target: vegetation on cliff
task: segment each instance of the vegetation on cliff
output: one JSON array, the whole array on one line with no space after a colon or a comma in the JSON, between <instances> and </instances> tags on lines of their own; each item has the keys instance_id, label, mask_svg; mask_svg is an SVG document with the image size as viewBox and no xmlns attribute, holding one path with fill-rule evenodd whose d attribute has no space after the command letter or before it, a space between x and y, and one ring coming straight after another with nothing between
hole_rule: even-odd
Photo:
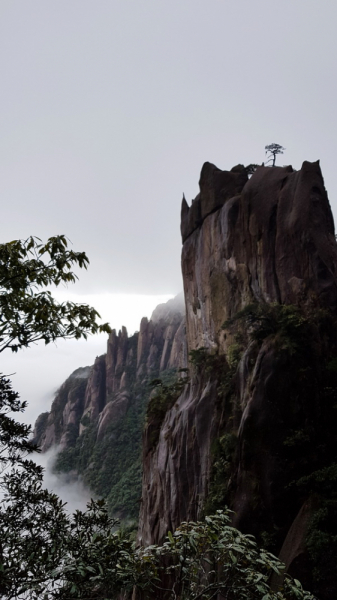
<instances>
[{"instance_id":1,"label":"vegetation on cliff","mask_svg":"<svg viewBox=\"0 0 337 600\"><path fill-rule=\"evenodd\" d=\"M337 558L337 499L336 492L337 470L337 449L335 432L337 424L337 318L327 309L270 303L249 304L222 326L232 341L225 356L202 347L190 353L191 376L201 381L216 381L217 396L215 421L218 425L217 435L212 439L210 477L207 496L203 506L203 515L210 515L227 505L235 505L239 470L244 473L246 490L251 499L250 520L246 527L253 527L260 543L275 552L279 552L292 522L303 506L310 506L306 524L300 525L304 555L309 566L310 578L306 575L306 583L321 597L330 597L334 584L334 568ZM258 436L255 428L249 428L249 409L240 398L243 371L252 388L269 380L267 396L273 415L261 422ZM265 472L258 469L267 446L277 483L273 483L269 494L273 495L274 510L272 514L266 505ZM161 392L154 403L154 409L158 404L158 417L160 424L177 399L174 387L159 385ZM269 356L267 371L261 371L262 363ZM246 427L244 434L238 427L243 420ZM246 422L241 416L246 409ZM156 428L156 441L160 434Z\"/></svg>"},{"instance_id":2,"label":"vegetation on cliff","mask_svg":"<svg viewBox=\"0 0 337 600\"><path fill-rule=\"evenodd\" d=\"M168 406L161 406L165 393L172 390L168 383L176 379L176 369L162 371L160 379L153 380L152 377L158 376L158 368L140 380L136 377L136 353L132 362L128 367L128 407L124 416L109 423L104 431L104 435L98 436L99 426L99 418L92 421L88 415L82 418L82 425L86 426L80 436L77 432L64 449L58 453L54 467L55 472L62 473L73 472L79 475L95 496L105 498L110 515L121 519L124 524L136 531L141 497L142 463L142 437L145 419L150 419L153 427L154 437L158 434L162 417ZM182 386L179 379L174 386L174 398L178 397ZM119 392L113 392L109 400L111 402L118 398ZM150 398L152 387L161 391Z\"/></svg>"},{"instance_id":3,"label":"vegetation on cliff","mask_svg":"<svg viewBox=\"0 0 337 600\"><path fill-rule=\"evenodd\" d=\"M127 521L132 521L135 528L139 510L139 506L141 494L141 447L142 433L147 401L149 396L149 390L148 381L139 383L134 380L128 390L130 400L126 415L121 419L108 425L102 437L98 440L98 420L91 422L89 416L84 432L74 440L72 444L67 447L58 454L54 468L56 472L66 472L73 471L80 475L84 482L95 496L106 498L110 514Z\"/></svg>"},{"instance_id":4,"label":"vegetation on cliff","mask_svg":"<svg viewBox=\"0 0 337 600\"><path fill-rule=\"evenodd\" d=\"M148 435L148 450L155 448L158 442L161 427L166 414L174 405L188 381L187 372L189 370L184 368L179 370L179 378L176 370L172 370L162 373L160 378L155 379L150 382L152 392L147 406L146 415L146 424Z\"/></svg>"},{"instance_id":5,"label":"vegetation on cliff","mask_svg":"<svg viewBox=\"0 0 337 600\"><path fill-rule=\"evenodd\" d=\"M303 309L297 306L273 304L257 304L248 306L223 326L232 331L243 352L252 344L257 344L256 355L259 349L271 348L278 358L273 369L281 369L283 383L279 382L284 393L282 407L275 405L279 426L274 432L274 441L269 440L270 452L276 455L275 470L277 470L278 485L274 492L278 509L274 511L273 519L265 522L265 531L259 531L260 540L269 542L269 547L274 551L278 551L289 523L289 516L295 515L305 503L311 506L309 521L305 534L307 553L312 566L312 587L318 594L322 583L328 589L334 578L334 566L337 560L337 496L336 492L337 470L337 443L335 433L337 424L337 319L330 311L312 308ZM259 440L251 438L246 431L244 457L241 450L241 463L256 479L254 497L256 510L260 512L264 502L261 492L263 481L254 467L259 455ZM233 477L238 464L238 453L229 473ZM222 479L230 481L228 470L224 470ZM253 361L249 370L258 369L257 363ZM274 390L270 388L269 395L272 403ZM262 430L260 434L262 438L268 434ZM230 497L230 485L227 485L228 492ZM239 452L238 444L235 453Z\"/></svg>"}]
</instances>

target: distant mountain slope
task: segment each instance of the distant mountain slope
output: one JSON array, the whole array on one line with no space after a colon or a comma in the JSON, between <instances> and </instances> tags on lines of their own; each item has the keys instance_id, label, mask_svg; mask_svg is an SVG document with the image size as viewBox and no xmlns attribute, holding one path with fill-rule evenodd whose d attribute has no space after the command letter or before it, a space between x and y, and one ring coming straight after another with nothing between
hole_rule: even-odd
<instances>
[{"instance_id":1,"label":"distant mountain slope","mask_svg":"<svg viewBox=\"0 0 337 600\"><path fill-rule=\"evenodd\" d=\"M141 490L141 443L147 404L151 391L149 384L151 380L160 376L166 381L175 379L178 368L187 366L183 299L181 295L155 308L150 320L143 318L140 325L140 331L129 337L124 327L117 335L115 330L110 334L107 346L107 354L97 357L93 367L78 368L62 385L56 395L49 413L44 413L37 419L34 431L34 441L39 444L44 452L55 445L59 450L55 468L61 472L69 472L82 477L93 493L107 498L112 513L126 519L138 519Z\"/></svg>"}]
</instances>

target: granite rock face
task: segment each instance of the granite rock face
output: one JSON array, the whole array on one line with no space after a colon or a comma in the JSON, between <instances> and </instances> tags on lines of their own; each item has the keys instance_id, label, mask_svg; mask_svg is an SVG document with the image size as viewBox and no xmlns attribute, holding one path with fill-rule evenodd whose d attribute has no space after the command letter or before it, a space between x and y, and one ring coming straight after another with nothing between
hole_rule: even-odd
<instances>
[{"instance_id":1,"label":"granite rock face","mask_svg":"<svg viewBox=\"0 0 337 600\"><path fill-rule=\"evenodd\" d=\"M183 243L200 226L207 216L222 207L228 199L240 194L248 179L247 173L243 165L238 165L230 171L222 171L212 164L207 162L202 167L199 183L200 192L189 207L184 197L181 212L181 231Z\"/></svg>"},{"instance_id":2,"label":"granite rock face","mask_svg":"<svg viewBox=\"0 0 337 600\"><path fill-rule=\"evenodd\" d=\"M139 544L158 543L168 530L174 530L183 520L196 520L204 514L216 475L227 489L226 501L235 511L235 525L247 532L277 531L276 549L283 545L282 558L296 577L295 561L304 550L305 524L308 520L308 498L290 494L286 511L282 506L284 489L290 483L285 473L284 444L292 432L301 430L309 420L314 422L319 412L319 401L312 391L314 384L299 386L298 368L281 347L277 336L269 336L259 345L247 336L240 348L240 359L233 370L233 353L237 345L233 330L222 325L248 305L289 305L307 315L320 308L336 316L337 302L337 248L332 215L319 164L304 162L299 172L287 167L259 167L249 180L242 166L223 172L207 162L202 169L199 194L189 208L184 198L182 203L181 228L183 242L182 265L186 310L187 351L192 352L205 347L212 368L191 368L191 379L173 407L166 413L155 449L150 443L149 431L145 428L143 452L143 487L139 529ZM235 439L236 448L230 467L224 452L221 459L225 466L221 475L214 448ZM295 551L290 541L296 529L298 541ZM229 373L231 377L231 396L227 391ZM308 361L302 368L306 371L311 360L308 353Z\"/></svg>"},{"instance_id":3,"label":"granite rock face","mask_svg":"<svg viewBox=\"0 0 337 600\"><path fill-rule=\"evenodd\" d=\"M174 531L183 520L195 520L201 515L204 500L207 492L210 469L210 444L217 431L217 415L215 410L216 394L216 382L194 380L186 389L175 405L167 414L161 429L158 443L154 451L152 448L149 427L145 427L143 442L143 486L139 528L139 544L146 545L160 542L169 530Z\"/></svg>"},{"instance_id":4,"label":"granite rock face","mask_svg":"<svg viewBox=\"0 0 337 600\"><path fill-rule=\"evenodd\" d=\"M225 352L226 343L221 327L222 323L250 302L278 302L284 304L300 304L322 306L335 310L337 297L336 248L332 215L319 164L304 162L301 170L295 171L290 167L259 167L243 188L241 194L227 199L221 208L207 217L199 228L186 239L182 253L182 266L187 316L186 324L189 350L203 346L218 347Z\"/></svg>"},{"instance_id":5,"label":"granite rock face","mask_svg":"<svg viewBox=\"0 0 337 600\"><path fill-rule=\"evenodd\" d=\"M76 369L59 389L52 404L50 413L44 413L38 417L34 428L33 437L33 441L41 447L42 452L46 451L56 444L62 449L67 446L69 442L79 429L80 423L84 408L85 391L90 371L90 367Z\"/></svg>"}]
</instances>

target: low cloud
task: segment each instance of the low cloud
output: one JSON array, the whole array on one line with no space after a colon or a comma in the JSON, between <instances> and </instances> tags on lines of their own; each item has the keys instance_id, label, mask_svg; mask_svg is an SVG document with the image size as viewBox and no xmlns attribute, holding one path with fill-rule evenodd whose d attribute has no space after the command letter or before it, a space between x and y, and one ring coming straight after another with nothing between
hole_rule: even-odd
<instances>
[{"instance_id":1,"label":"low cloud","mask_svg":"<svg viewBox=\"0 0 337 600\"><path fill-rule=\"evenodd\" d=\"M53 470L58 452L58 447L54 447L43 454L35 453L32 457L34 461L45 469L44 476L44 487L58 495L63 502L67 503L66 510L71 513L78 509L85 510L87 504L93 496L91 492L77 476L75 473L67 473L55 474Z\"/></svg>"}]
</instances>

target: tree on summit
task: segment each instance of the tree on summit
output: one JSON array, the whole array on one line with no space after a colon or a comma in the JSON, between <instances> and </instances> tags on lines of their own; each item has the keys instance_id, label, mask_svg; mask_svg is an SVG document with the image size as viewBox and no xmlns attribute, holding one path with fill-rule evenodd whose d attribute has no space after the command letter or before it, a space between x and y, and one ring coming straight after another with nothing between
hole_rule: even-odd
<instances>
[{"instance_id":1,"label":"tree on summit","mask_svg":"<svg viewBox=\"0 0 337 600\"><path fill-rule=\"evenodd\" d=\"M268 154L268 152L271 156L268 159L266 164L271 161L272 161L272 166L275 166L276 158L277 154L283 154L285 149L284 147L278 144L274 143L273 143L266 146L265 147L265 153Z\"/></svg>"}]
</instances>

